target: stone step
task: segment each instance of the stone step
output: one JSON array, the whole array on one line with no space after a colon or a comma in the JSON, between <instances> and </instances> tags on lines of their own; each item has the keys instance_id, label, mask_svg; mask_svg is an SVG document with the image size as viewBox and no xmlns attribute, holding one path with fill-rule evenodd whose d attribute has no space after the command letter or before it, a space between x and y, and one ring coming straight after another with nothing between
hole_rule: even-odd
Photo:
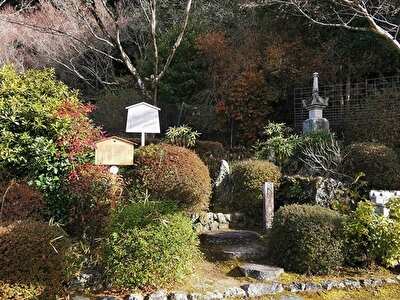
<instances>
[{"instance_id":1,"label":"stone step","mask_svg":"<svg viewBox=\"0 0 400 300\"><path fill-rule=\"evenodd\" d=\"M203 246L227 245L239 245L243 246L246 245L251 244L260 240L261 236L257 232L245 230L225 230L223 231L207 232L200 235L200 240Z\"/></svg>"},{"instance_id":2,"label":"stone step","mask_svg":"<svg viewBox=\"0 0 400 300\"><path fill-rule=\"evenodd\" d=\"M280 275L284 273L284 270L281 268L258 264L247 263L239 266L238 268L242 275L253 278L259 280L276 280L278 279Z\"/></svg>"},{"instance_id":3,"label":"stone step","mask_svg":"<svg viewBox=\"0 0 400 300\"><path fill-rule=\"evenodd\" d=\"M236 259L244 261L257 261L265 258L267 254L267 250L265 246L257 242L253 242L253 243L241 245L226 245L210 246L206 248L203 247L204 252L206 253L207 257L215 261L221 261L234 260Z\"/></svg>"}]
</instances>

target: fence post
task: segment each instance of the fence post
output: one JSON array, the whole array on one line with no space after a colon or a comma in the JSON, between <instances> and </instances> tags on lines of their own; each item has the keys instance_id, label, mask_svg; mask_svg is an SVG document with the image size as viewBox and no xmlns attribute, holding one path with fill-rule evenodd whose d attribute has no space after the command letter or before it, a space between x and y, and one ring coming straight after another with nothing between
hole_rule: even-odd
<instances>
[{"instance_id":1,"label":"fence post","mask_svg":"<svg viewBox=\"0 0 400 300\"><path fill-rule=\"evenodd\" d=\"M263 229L266 230L270 229L272 227L272 223L274 215L274 184L271 182L265 182L262 188L263 196Z\"/></svg>"}]
</instances>

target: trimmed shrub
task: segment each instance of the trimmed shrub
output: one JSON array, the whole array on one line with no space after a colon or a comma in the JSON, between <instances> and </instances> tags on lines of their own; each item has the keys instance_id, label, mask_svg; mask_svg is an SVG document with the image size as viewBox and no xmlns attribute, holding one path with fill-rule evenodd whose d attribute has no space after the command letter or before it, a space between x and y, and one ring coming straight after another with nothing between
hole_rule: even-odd
<instances>
[{"instance_id":1,"label":"trimmed shrub","mask_svg":"<svg viewBox=\"0 0 400 300\"><path fill-rule=\"evenodd\" d=\"M108 237L105 244L104 259L108 278L114 286L128 288L156 288L179 281L192 272L195 262L199 255L198 248L198 236L193 232L191 220L182 213L176 211L176 205L169 202L150 202L131 204L121 209L113 216Z\"/></svg>"},{"instance_id":2,"label":"trimmed shrub","mask_svg":"<svg viewBox=\"0 0 400 300\"><path fill-rule=\"evenodd\" d=\"M400 166L397 155L394 150L384 145L375 143L356 143L348 146L348 155L344 162L344 171L349 175L354 177L361 172L365 173L365 179L368 183L369 187L375 189L387 189L391 190L400 188L399 175Z\"/></svg>"},{"instance_id":3,"label":"trimmed shrub","mask_svg":"<svg viewBox=\"0 0 400 300\"><path fill-rule=\"evenodd\" d=\"M84 235L90 238L94 238L99 237L103 234L109 220L109 216L112 208L115 208L120 201L124 188L124 182L121 176L115 176L111 174L106 166L99 166L91 164L84 164L77 167L68 177L68 184L66 188L69 194L74 199L68 216L70 216L68 225L69 231L78 236Z\"/></svg>"},{"instance_id":4,"label":"trimmed shrub","mask_svg":"<svg viewBox=\"0 0 400 300\"><path fill-rule=\"evenodd\" d=\"M42 219L45 208L45 204L41 193L23 181L7 181L0 185L0 199L2 199L3 195L7 192L3 205L2 211L0 213L0 222L9 222L18 220L31 219L39 220Z\"/></svg>"},{"instance_id":5,"label":"trimmed shrub","mask_svg":"<svg viewBox=\"0 0 400 300\"><path fill-rule=\"evenodd\" d=\"M276 185L278 184L281 177L281 173L279 168L271 162L263 160L246 160L237 162L232 165L232 174L231 176L233 184L233 202L231 208L232 209L245 213L250 216L254 216L257 220L262 218L262 187L265 182L272 182Z\"/></svg>"},{"instance_id":6,"label":"trimmed shrub","mask_svg":"<svg viewBox=\"0 0 400 300\"><path fill-rule=\"evenodd\" d=\"M66 268L65 259L65 255L70 247L70 243L64 231L58 227L31 221L16 222L5 227L0 227L0 281L4 281L9 283L26 284L38 284L50 287L56 292L60 288L62 283L66 278L64 273Z\"/></svg>"},{"instance_id":7,"label":"trimmed shrub","mask_svg":"<svg viewBox=\"0 0 400 300\"><path fill-rule=\"evenodd\" d=\"M136 154L136 160L135 177L142 182L145 188L147 188L152 196L158 199L170 199L176 201L179 206L190 212L205 210L208 208L211 194L211 181L208 169L195 153L185 148L164 144L158 145L150 145L139 149Z\"/></svg>"},{"instance_id":8,"label":"trimmed shrub","mask_svg":"<svg viewBox=\"0 0 400 300\"><path fill-rule=\"evenodd\" d=\"M346 238L346 257L347 263L353 266L368 266L374 263L382 264L387 267L392 267L398 265L400 261L400 223L398 217L400 214L400 199L391 199L388 205L390 209L389 218L379 215L375 213L375 206L370 202L360 202L355 210L345 222L344 230Z\"/></svg>"},{"instance_id":9,"label":"trimmed shrub","mask_svg":"<svg viewBox=\"0 0 400 300\"><path fill-rule=\"evenodd\" d=\"M278 265L283 267L288 271L309 274L326 274L331 272L342 266L344 260L343 253L343 241L341 232L343 217L336 212L329 209L317 206L295 204L282 207L275 215L269 242L272 260Z\"/></svg>"}]
</instances>

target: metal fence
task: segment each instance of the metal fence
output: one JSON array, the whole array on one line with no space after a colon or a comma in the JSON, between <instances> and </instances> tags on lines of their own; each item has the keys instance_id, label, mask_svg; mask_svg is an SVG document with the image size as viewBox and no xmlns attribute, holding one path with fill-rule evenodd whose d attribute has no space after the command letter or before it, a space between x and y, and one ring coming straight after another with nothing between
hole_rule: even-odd
<instances>
[{"instance_id":1,"label":"metal fence","mask_svg":"<svg viewBox=\"0 0 400 300\"><path fill-rule=\"evenodd\" d=\"M381 105L388 113L385 118L389 116L395 120L400 121L400 109L396 108L400 105L400 73L395 76L389 77L383 77L372 79L368 79L362 82L347 82L339 84L320 86L320 96L329 98L329 105L324 111L324 117L328 119L332 130L336 132L341 132L346 122L351 118L356 118L359 116L365 116L365 112L369 110L377 110L376 105L372 106L369 100L374 99L379 99ZM296 88L294 91L294 127L296 131L302 131L303 122L308 118L308 112L302 105L303 100L311 99L312 95L312 87L310 83L310 87ZM382 115L376 114L377 119Z\"/></svg>"}]
</instances>

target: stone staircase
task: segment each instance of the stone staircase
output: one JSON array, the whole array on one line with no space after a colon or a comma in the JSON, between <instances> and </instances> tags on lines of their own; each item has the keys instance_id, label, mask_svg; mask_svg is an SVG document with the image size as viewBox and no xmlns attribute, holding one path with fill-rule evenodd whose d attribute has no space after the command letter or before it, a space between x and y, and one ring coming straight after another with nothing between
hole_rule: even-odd
<instances>
[{"instance_id":1,"label":"stone staircase","mask_svg":"<svg viewBox=\"0 0 400 300\"><path fill-rule=\"evenodd\" d=\"M224 230L222 231L208 232L200 235L201 247L207 258L213 261L222 261L233 260L235 259L247 262L256 262L262 260L267 254L267 249L261 235L256 232L247 230Z\"/></svg>"}]
</instances>

